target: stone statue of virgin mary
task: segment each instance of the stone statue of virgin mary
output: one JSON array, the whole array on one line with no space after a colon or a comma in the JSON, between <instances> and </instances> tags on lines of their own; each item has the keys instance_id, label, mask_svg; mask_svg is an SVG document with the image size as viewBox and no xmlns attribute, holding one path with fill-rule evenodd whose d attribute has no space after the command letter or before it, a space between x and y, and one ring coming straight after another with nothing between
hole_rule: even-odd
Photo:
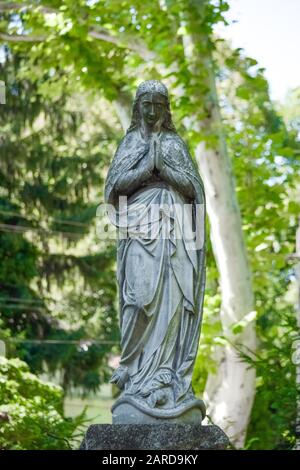
<instances>
[{"instance_id":1,"label":"stone statue of virgin mary","mask_svg":"<svg viewBox=\"0 0 300 470\"><path fill-rule=\"evenodd\" d=\"M133 106L132 121L116 152L108 173L105 189L106 202L115 208L114 224L119 228L118 249L118 277L120 304L121 360L111 379L122 391L112 409L114 423L190 422L199 424L206 413L203 401L195 398L191 384L192 373L197 352L200 332L205 281L205 196L202 182L185 143L178 135L172 121L167 88L160 81L150 80L142 83L138 88Z\"/></svg>"}]
</instances>

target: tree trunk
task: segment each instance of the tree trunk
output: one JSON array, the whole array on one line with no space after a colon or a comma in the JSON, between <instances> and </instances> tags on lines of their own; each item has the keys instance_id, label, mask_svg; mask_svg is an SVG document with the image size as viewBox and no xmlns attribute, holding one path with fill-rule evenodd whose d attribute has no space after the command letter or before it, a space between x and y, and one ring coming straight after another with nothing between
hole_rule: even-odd
<instances>
[{"instance_id":1,"label":"tree trunk","mask_svg":"<svg viewBox=\"0 0 300 470\"><path fill-rule=\"evenodd\" d=\"M196 157L204 183L207 201L207 209L210 222L210 235L214 254L219 272L222 304L220 314L224 335L231 341L223 350L219 350L216 356L218 367L217 373L209 375L206 386L204 398L208 406L208 413L213 421L221 427L228 435L233 443L239 447L243 445L255 392L255 372L242 362L237 353L234 345L239 343L253 351L255 350L255 326L251 322L239 335L234 335L232 331L232 325L244 319L253 309L253 298L251 280L241 226L241 220L235 192L231 167L224 142L220 141L219 149L211 149L200 143L196 150Z\"/></svg>"},{"instance_id":2,"label":"tree trunk","mask_svg":"<svg viewBox=\"0 0 300 470\"><path fill-rule=\"evenodd\" d=\"M255 325L253 319L254 299L250 272L242 230L241 218L235 190L234 178L226 143L218 100L212 59L207 37L199 35L201 28L200 24L205 4L204 0L200 6L203 10L199 12L199 3L193 13L193 17L189 17L191 31L197 31L193 34L184 36L183 41L186 59L196 81L199 76L199 89L203 88L203 67L206 72L205 86L207 90L206 105L208 110L206 119L198 121L194 118L188 120L195 130L215 137L216 144L210 147L203 141L196 147L195 155L204 184L207 202L207 210L210 222L210 235L214 254L219 272L222 304L220 315L224 334L229 340L227 347L216 350L217 373L208 375L204 398L208 406L208 414L214 423L220 426L227 434L235 446L242 447L244 443L247 427L255 394L255 371L240 359L235 346L239 344L255 352L256 346ZM243 320L246 325L239 334L233 335L232 325ZM201 57L196 47L201 44Z\"/></svg>"}]
</instances>

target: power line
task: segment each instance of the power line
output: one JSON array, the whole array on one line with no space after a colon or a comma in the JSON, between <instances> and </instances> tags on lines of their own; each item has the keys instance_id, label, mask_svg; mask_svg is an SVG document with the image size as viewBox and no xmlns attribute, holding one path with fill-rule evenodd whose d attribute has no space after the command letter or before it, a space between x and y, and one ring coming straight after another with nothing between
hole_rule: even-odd
<instances>
[{"instance_id":1,"label":"power line","mask_svg":"<svg viewBox=\"0 0 300 470\"><path fill-rule=\"evenodd\" d=\"M83 235L87 235L87 232L82 232L78 233L61 231L57 231L48 229L38 228L28 226L24 226L8 224L4 224L0 223L0 231L17 234L21 234L28 231L31 231L43 234L64 235L69 237L70 238L79 238Z\"/></svg>"},{"instance_id":2,"label":"power line","mask_svg":"<svg viewBox=\"0 0 300 470\"><path fill-rule=\"evenodd\" d=\"M33 300L29 299L20 298L14 297L0 297L0 303L13 302L24 303L25 306L25 303L34 304L44 305L44 303L42 300L34 299ZM52 299L51 301L53 301Z\"/></svg>"},{"instance_id":3,"label":"power line","mask_svg":"<svg viewBox=\"0 0 300 470\"><path fill-rule=\"evenodd\" d=\"M6 304L2 304L0 307L5 308L16 310L23 310L31 308L32 310L37 311L44 312L48 312L45 308L37 307L33 305L23 304L22 306L21 304L17 305Z\"/></svg>"},{"instance_id":4,"label":"power line","mask_svg":"<svg viewBox=\"0 0 300 470\"><path fill-rule=\"evenodd\" d=\"M3 214L10 216L16 216L20 218L27 219L28 221L28 218L27 217L22 215L23 214L16 213L18 212L8 211L0 210L0 213Z\"/></svg>"},{"instance_id":5,"label":"power line","mask_svg":"<svg viewBox=\"0 0 300 470\"><path fill-rule=\"evenodd\" d=\"M0 297L0 304L10 305L10 303L17 303L23 305L30 306L31 304L35 304L43 306L45 305L45 302L51 302L56 304L61 303L59 304L63 304L64 300L57 300L49 298L45 298L45 301L37 299L30 299L15 297ZM100 301L100 297L95 297L94 299L98 301L99 299Z\"/></svg>"},{"instance_id":6,"label":"power line","mask_svg":"<svg viewBox=\"0 0 300 470\"><path fill-rule=\"evenodd\" d=\"M89 227L90 225L86 223L76 221L57 218L52 218L51 216L50 221L64 224L76 226L81 227ZM28 217L18 213L17 212L0 210L0 212L1 214L14 216L25 219L29 221L33 221L33 219L28 218Z\"/></svg>"},{"instance_id":7,"label":"power line","mask_svg":"<svg viewBox=\"0 0 300 470\"><path fill-rule=\"evenodd\" d=\"M43 304L32 304L28 303L28 304L20 302L15 305L14 304L15 301L11 303L7 302L1 302L1 299L0 302L0 312L2 307L2 309L22 310L26 311L31 310L36 312L38 311L42 313L46 313L50 315L52 311L47 309L46 307L40 306L38 306ZM63 310L66 314L66 311L63 305L59 306L56 306L55 309L56 312L60 310Z\"/></svg>"},{"instance_id":8,"label":"power line","mask_svg":"<svg viewBox=\"0 0 300 470\"><path fill-rule=\"evenodd\" d=\"M12 297L0 297L0 309L1 307L2 306L7 307L11 307L13 308L21 306L27 308L31 308L29 307L35 308L35 305L42 306L41 310L46 310L45 306L45 302L41 300L33 300L20 298ZM47 299L46 297L45 301L47 302L51 302L57 304L61 304L63 307L63 301L52 299ZM15 303L18 305L13 305Z\"/></svg>"},{"instance_id":9,"label":"power line","mask_svg":"<svg viewBox=\"0 0 300 470\"><path fill-rule=\"evenodd\" d=\"M14 343L37 344L50 344L48 345L54 344L52 345L61 344L67 344L80 345L82 346L90 344L101 345L116 345L120 342L107 340L100 341L92 339L70 340L35 340L12 338L1 338L0 336L0 340L6 342Z\"/></svg>"},{"instance_id":10,"label":"power line","mask_svg":"<svg viewBox=\"0 0 300 470\"><path fill-rule=\"evenodd\" d=\"M0 302L0 312L2 307L2 309L22 310L26 311L31 310L36 312L38 311L42 313L46 313L50 315L54 312L42 306L39 306L39 304L31 304L21 303L21 302L16 305L12 303L6 302L8 303L2 302L4 303ZM55 310L57 312L63 309L64 313L67 313L63 305L59 306L55 306Z\"/></svg>"}]
</instances>

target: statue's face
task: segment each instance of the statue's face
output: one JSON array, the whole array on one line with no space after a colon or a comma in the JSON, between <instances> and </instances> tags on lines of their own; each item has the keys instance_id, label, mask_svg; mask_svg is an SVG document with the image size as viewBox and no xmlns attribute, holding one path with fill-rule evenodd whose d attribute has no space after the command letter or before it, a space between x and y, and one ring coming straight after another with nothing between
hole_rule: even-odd
<instances>
[{"instance_id":1,"label":"statue's face","mask_svg":"<svg viewBox=\"0 0 300 470\"><path fill-rule=\"evenodd\" d=\"M163 119L165 108L165 102L164 98L161 94L157 93L146 93L141 97L139 105L140 107L140 113L144 121L151 127L158 123L158 121L162 121Z\"/></svg>"}]
</instances>

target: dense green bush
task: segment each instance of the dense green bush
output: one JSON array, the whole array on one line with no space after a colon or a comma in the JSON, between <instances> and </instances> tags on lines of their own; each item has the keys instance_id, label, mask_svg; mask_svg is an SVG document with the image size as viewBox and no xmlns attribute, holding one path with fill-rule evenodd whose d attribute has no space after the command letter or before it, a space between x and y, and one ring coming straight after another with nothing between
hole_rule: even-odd
<instances>
[{"instance_id":1,"label":"dense green bush","mask_svg":"<svg viewBox=\"0 0 300 470\"><path fill-rule=\"evenodd\" d=\"M26 363L17 359L7 359L0 356L0 448L7 450L69 449L77 445L76 437L80 438L80 428L84 421L84 413L73 419L64 417L63 408L63 393L61 388L51 383L46 383L30 372Z\"/></svg>"}]
</instances>

